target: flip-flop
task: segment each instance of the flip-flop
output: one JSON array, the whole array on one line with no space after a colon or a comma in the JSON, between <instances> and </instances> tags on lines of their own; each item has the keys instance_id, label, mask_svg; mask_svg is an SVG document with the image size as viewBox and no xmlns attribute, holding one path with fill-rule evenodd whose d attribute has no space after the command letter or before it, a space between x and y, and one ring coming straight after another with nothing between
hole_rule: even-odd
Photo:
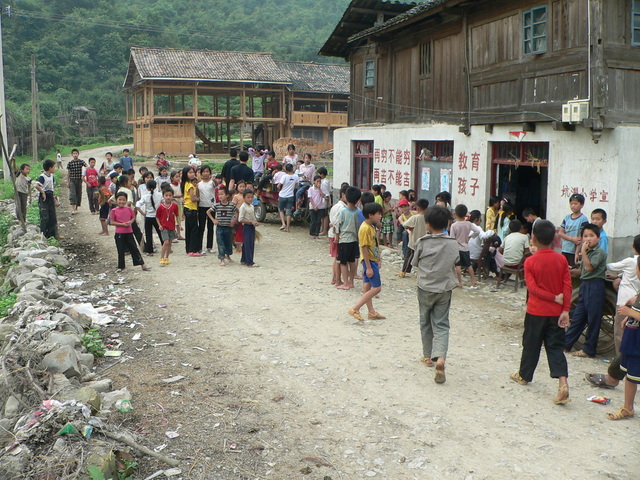
<instances>
[{"instance_id":1,"label":"flip-flop","mask_svg":"<svg viewBox=\"0 0 640 480\"><path fill-rule=\"evenodd\" d=\"M594 356L589 355L585 352L583 350L579 350L579 351L572 352L570 355L575 357L582 358L594 358Z\"/></svg>"},{"instance_id":2,"label":"flip-flop","mask_svg":"<svg viewBox=\"0 0 640 480\"><path fill-rule=\"evenodd\" d=\"M613 389L617 387L612 385L607 384L605 379L605 375L602 374L586 373L585 378L591 385L604 388Z\"/></svg>"},{"instance_id":3,"label":"flip-flop","mask_svg":"<svg viewBox=\"0 0 640 480\"><path fill-rule=\"evenodd\" d=\"M564 405L570 402L571 400L569 396L568 386L566 385L562 385L558 390L557 396L553 399L553 403L557 405ZM563 398L563 397L566 391L566 397Z\"/></svg>"}]
</instances>

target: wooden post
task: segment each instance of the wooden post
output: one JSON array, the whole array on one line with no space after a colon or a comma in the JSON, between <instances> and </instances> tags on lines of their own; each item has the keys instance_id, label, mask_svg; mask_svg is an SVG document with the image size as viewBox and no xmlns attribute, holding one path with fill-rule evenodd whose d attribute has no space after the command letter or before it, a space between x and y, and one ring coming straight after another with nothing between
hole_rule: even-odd
<instances>
[{"instance_id":1,"label":"wooden post","mask_svg":"<svg viewBox=\"0 0 640 480\"><path fill-rule=\"evenodd\" d=\"M227 118L226 122L227 130L227 148L228 152L231 148L230 129L230 110L229 95L227 95L226 98L226 114Z\"/></svg>"},{"instance_id":2,"label":"wooden post","mask_svg":"<svg viewBox=\"0 0 640 480\"><path fill-rule=\"evenodd\" d=\"M32 54L31 59L31 89L32 97L31 95L32 105L32 155L34 163L38 162L38 143L37 120L37 93L36 70L36 65L35 54Z\"/></svg>"}]
</instances>

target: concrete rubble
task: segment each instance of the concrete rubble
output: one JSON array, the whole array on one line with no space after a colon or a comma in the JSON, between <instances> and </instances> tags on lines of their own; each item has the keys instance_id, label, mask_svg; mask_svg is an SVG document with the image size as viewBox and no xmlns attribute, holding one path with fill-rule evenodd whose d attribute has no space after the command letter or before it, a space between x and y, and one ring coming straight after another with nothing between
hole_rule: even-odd
<instances>
[{"instance_id":1,"label":"concrete rubble","mask_svg":"<svg viewBox=\"0 0 640 480\"><path fill-rule=\"evenodd\" d=\"M4 379L0 387L0 479L35 478L72 478L89 479L89 465L100 469L107 478L118 478L118 455L138 452L115 441L114 436L135 437L120 426L109 425L112 416L121 424L123 415L115 407L119 400L131 400L131 393L125 388L113 391L113 382L97 373L94 355L83 346L83 337L88 331L114 323L126 323L132 327L136 325L129 318L133 312L126 304L120 311L104 300L104 292L81 292L83 279L68 279L64 274L75 262L62 249L49 243L34 225L21 226L13 225L10 231L7 244L1 254L5 263L12 263L4 280L5 287L17 293L16 303L7 317L0 319L0 365ZM127 293L127 287L105 282L105 289L110 292L114 302Z\"/></svg>"}]
</instances>

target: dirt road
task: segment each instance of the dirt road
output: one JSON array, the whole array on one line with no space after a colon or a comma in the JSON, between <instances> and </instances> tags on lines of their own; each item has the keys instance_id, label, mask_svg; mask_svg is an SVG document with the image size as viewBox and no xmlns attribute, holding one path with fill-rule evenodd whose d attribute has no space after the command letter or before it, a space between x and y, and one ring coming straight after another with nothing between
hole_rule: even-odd
<instances>
[{"instance_id":1,"label":"dirt road","mask_svg":"<svg viewBox=\"0 0 640 480\"><path fill-rule=\"evenodd\" d=\"M329 284L331 263L325 241L311 241L304 226L284 234L273 220L259 227L264 237L255 250L259 270L235 265L219 268L214 254L197 259L184 255L184 243L176 243L169 267L159 268L157 255L147 260L154 270L145 273L130 266L124 276L124 284L140 291L126 300L144 327L111 327L106 333L119 332L129 361L107 370L117 387L127 386L133 391L135 415L124 419L126 426L142 429L141 441L153 448L165 444L164 454L173 454L182 461L183 478L219 479L358 479L371 477L389 479L500 479L521 478L618 479L637 478L640 462L636 451L639 419L609 422L604 415L622 404L622 388L600 392L583 381L584 372L607 370L603 359L569 359L571 404L556 407L551 401L558 384L550 378L544 353L532 384L524 387L509 381L509 374L518 369L524 308L523 291L455 290L446 384L434 384L433 371L419 362L421 352L414 278L395 278L396 266L383 264L383 291L375 304L389 320L358 323L345 313L358 297L358 291L338 291ZM99 287L94 274L105 272L115 281L116 252L112 237L98 237L99 223L84 204L76 217L61 212L63 243L75 252L84 252L85 290ZM585 398L599 392L613 398L609 407L589 402ZM141 478L162 466L143 458ZM187 377L169 386L160 380L176 375ZM164 432L178 429L180 437L169 440ZM105 150L81 153L99 158ZM129 340L137 331L143 335L138 343Z\"/></svg>"}]
</instances>

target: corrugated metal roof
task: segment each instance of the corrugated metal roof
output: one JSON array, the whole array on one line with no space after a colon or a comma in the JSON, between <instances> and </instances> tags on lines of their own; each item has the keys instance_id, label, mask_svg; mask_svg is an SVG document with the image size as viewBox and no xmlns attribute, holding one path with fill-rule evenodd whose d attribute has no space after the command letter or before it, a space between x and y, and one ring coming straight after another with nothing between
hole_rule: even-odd
<instances>
[{"instance_id":1,"label":"corrugated metal roof","mask_svg":"<svg viewBox=\"0 0 640 480\"><path fill-rule=\"evenodd\" d=\"M414 2L374 0L352 0L334 30L325 43L319 52L320 55L346 58L350 47L347 42L348 38L355 34L373 26L378 20L378 13L384 12L385 17L393 16L401 14L407 11L417 4Z\"/></svg>"},{"instance_id":2,"label":"corrugated metal roof","mask_svg":"<svg viewBox=\"0 0 640 480\"><path fill-rule=\"evenodd\" d=\"M292 83L290 90L297 92L311 92L348 94L350 91L350 66L346 64L342 65L334 64L305 63L301 62L284 62L276 61L276 63L281 69L287 73Z\"/></svg>"},{"instance_id":3,"label":"corrugated metal roof","mask_svg":"<svg viewBox=\"0 0 640 480\"><path fill-rule=\"evenodd\" d=\"M290 84L290 78L276 64L269 53L227 52L203 50L191 50L139 47L133 46L131 50L131 56L129 72L125 81L125 87L131 86L134 65L142 80L151 79L173 79L248 82Z\"/></svg>"}]
</instances>

